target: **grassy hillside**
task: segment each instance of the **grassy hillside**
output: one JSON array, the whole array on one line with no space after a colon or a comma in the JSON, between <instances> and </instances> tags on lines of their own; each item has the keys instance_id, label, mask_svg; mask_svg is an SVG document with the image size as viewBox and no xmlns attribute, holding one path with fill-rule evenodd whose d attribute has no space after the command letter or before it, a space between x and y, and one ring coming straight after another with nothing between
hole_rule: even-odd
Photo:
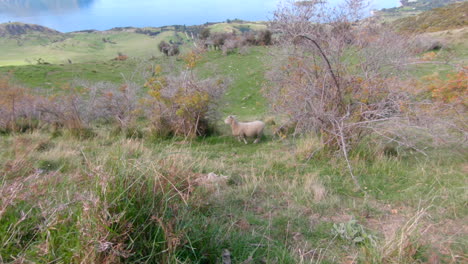
<instances>
[{"instance_id":1,"label":"grassy hillside","mask_svg":"<svg viewBox=\"0 0 468 264\"><path fill-rule=\"evenodd\" d=\"M385 8L381 10L375 12L375 14L386 21L393 21L397 19L413 16L432 9L441 7L455 3L464 2L464 0L414 0L410 1L408 0L400 1L401 6L392 8Z\"/></svg>"},{"instance_id":2,"label":"grassy hillside","mask_svg":"<svg viewBox=\"0 0 468 264\"><path fill-rule=\"evenodd\" d=\"M466 175L468 171L466 149L461 141L455 146L424 145L424 155L412 148L379 141L371 136L349 152L350 164L363 189L358 191L348 172L348 165L335 149L325 150L323 140L316 135L281 137L272 135L276 125L270 120L260 143L245 145L231 136L230 128L222 121L227 114L236 114L241 121L275 119L268 116L269 105L262 92L265 82L265 72L270 68L272 47L255 46L224 55L218 49L200 53L192 72L201 78L221 76L229 80L229 85L219 105L221 117L216 122L217 132L212 135L190 139L179 137L162 137L151 131L151 120L141 117L133 128L123 129L108 121L99 122L78 132L55 125L36 127L32 124L24 124L24 131L0 132L0 263L222 263L223 256L230 255L233 263L383 263L466 263L468 251ZM146 95L145 81L156 73L157 64L163 73L174 74L186 66L183 57L158 56L157 44L160 40L187 41L185 34L175 33L176 26L164 29L148 28L143 29L123 28L102 32L78 32L61 35L51 41L48 34L25 34L20 46L16 38L2 38L0 45L0 77L10 76L12 84L20 84L28 91L53 97L70 91L63 89L74 80L115 83L122 90L126 78L136 82L140 92ZM449 64L437 63L445 51L435 51L435 60L422 64L414 64L406 74L416 79L407 85L417 88L421 76L437 73L451 73L456 69ZM448 34L454 37L457 64L466 65L467 48L459 38L467 33L460 30L431 33L443 38ZM240 30L241 26L260 29L264 26L253 24L222 23L210 26L214 32ZM130 55L126 61L112 60L118 51ZM36 64L33 58L39 58L55 64ZM0 97L0 104L11 106L4 98ZM0 89L7 85L0 80Z\"/></svg>"},{"instance_id":3,"label":"grassy hillside","mask_svg":"<svg viewBox=\"0 0 468 264\"><path fill-rule=\"evenodd\" d=\"M51 134L46 131L0 135L2 178L2 189L15 205L5 202L0 217L0 233L14 236L0 235L0 241L7 246L0 249L0 254L7 263L15 256L38 262L48 262L60 259L64 262L100 260L113 262L121 258L130 263L141 261L176 263L176 259L189 263L218 263L224 249L228 249L236 264L249 259L261 263L301 263L302 258L323 263L343 263L352 258L366 259L361 251L378 251L385 244L407 243L399 254L425 261L433 248L463 254L467 236L458 230L466 218L466 207L463 188L466 171L466 158L448 150L432 150L427 158L405 149L396 157L365 146L350 154L355 173L366 190L365 194L356 192L342 160L319 155L310 161L305 161L309 151L320 145L320 141L313 137L279 140L268 135L260 145L245 145L228 136L229 130L220 120L221 135L188 142L177 138L166 140L155 139L148 133L137 136L116 132L109 126L96 127L92 138L82 139L66 131ZM232 81L221 108L224 114L237 114L241 120L264 119L267 107L260 91L268 55L267 48L257 47L244 54L224 56L218 50L206 53L196 70L203 76L218 74L231 77ZM16 80L30 87L41 87L50 92L74 78L122 83L122 75L128 76L137 69L157 64L167 66L180 63L173 58L160 57L154 60L136 60L81 63L66 65L35 65L0 67L1 72L13 74ZM365 243L353 243L340 231L340 225L348 225ZM203 182L209 173L226 176L228 180L215 183ZM8 191L14 181L19 181L16 194ZM407 229L412 225L427 227L422 235L417 229ZM95 252L94 247L102 248L96 256L73 252ZM451 256L441 254L438 259L449 261ZM31 190L26 196L24 187ZM46 203L49 209L40 210Z\"/></svg>"},{"instance_id":4,"label":"grassy hillside","mask_svg":"<svg viewBox=\"0 0 468 264\"><path fill-rule=\"evenodd\" d=\"M42 58L45 62L57 64L68 63L68 58L73 62L83 62L99 60L109 60L116 57L119 51L131 57L141 57L160 56L161 54L156 46L163 40L167 41L179 39L186 40L186 35L172 31L166 31L154 37L142 34L131 32L118 32L110 31L108 32L76 33L69 33L65 35L58 40L52 41L43 38L39 39L32 39L4 38L0 39L0 65L22 65L30 63L35 63L38 58Z\"/></svg>"},{"instance_id":5,"label":"grassy hillside","mask_svg":"<svg viewBox=\"0 0 468 264\"><path fill-rule=\"evenodd\" d=\"M91 31L75 32L64 34L57 31L36 25L17 23L0 24L0 66L9 65L16 65L35 64L40 57L43 62L55 64L65 64L69 62L87 62L99 60L108 60L116 58L118 51L130 57L144 58L154 56L162 56L157 47L161 41L172 42L182 44L182 50L185 48L183 44L190 42L192 36L197 34L203 27L168 26L157 28L117 28L106 31ZM266 29L265 23L237 22L219 23L207 25L214 32L242 32Z\"/></svg>"},{"instance_id":6,"label":"grassy hillside","mask_svg":"<svg viewBox=\"0 0 468 264\"><path fill-rule=\"evenodd\" d=\"M216 32L220 33L225 32L230 33L235 32L239 34L239 33L251 31L265 30L267 27L265 23L237 23L231 22L233 23L217 23L213 25L208 26L211 30L211 32L216 33Z\"/></svg>"},{"instance_id":7,"label":"grassy hillside","mask_svg":"<svg viewBox=\"0 0 468 264\"><path fill-rule=\"evenodd\" d=\"M468 14L468 2L464 2L450 5L449 6L437 8L414 16L403 18L395 21L394 23L397 28L402 31L417 33L429 32L433 32L445 30L462 28L468 26L468 18L466 14Z\"/></svg>"}]
</instances>

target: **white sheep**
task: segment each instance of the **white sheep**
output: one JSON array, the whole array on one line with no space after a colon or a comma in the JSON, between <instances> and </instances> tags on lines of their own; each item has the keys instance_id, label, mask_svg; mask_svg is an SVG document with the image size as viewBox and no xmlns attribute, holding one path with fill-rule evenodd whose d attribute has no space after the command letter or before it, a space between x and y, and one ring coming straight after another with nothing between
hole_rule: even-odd
<instances>
[{"instance_id":1,"label":"white sheep","mask_svg":"<svg viewBox=\"0 0 468 264\"><path fill-rule=\"evenodd\" d=\"M259 142L263 134L263 130L265 126L265 123L261 121L243 122L238 122L234 116L230 115L225 119L225 123L230 125L232 129L232 132L233 136L237 137L240 142L241 138L243 140L245 144L247 144L246 137L256 137L255 141L253 142L255 143Z\"/></svg>"}]
</instances>

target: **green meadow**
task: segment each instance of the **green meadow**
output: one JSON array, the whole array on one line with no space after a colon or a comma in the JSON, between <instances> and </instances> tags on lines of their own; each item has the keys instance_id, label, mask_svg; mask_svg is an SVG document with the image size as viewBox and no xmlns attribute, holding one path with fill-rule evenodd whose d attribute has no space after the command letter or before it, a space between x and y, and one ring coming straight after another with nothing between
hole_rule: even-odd
<instances>
[{"instance_id":1,"label":"green meadow","mask_svg":"<svg viewBox=\"0 0 468 264\"><path fill-rule=\"evenodd\" d=\"M277 125L269 111L270 106L261 90L267 84L264 76L272 64L271 47L249 47L246 51L223 54L218 49L204 52L193 71L202 78L221 76L229 79L229 85L219 105L221 116L213 135L191 139L180 137L161 138L150 132L148 120L139 120L133 131L120 131L110 124L98 123L85 134L77 134L68 129L47 127L16 132L0 132L0 263L222 263L222 256L228 254L234 263L464 263L467 259L467 152L463 146L426 147L423 155L413 149L378 143L371 137L349 153L350 162L363 190L356 189L343 158L332 151L323 149L322 139L316 135L280 137L274 134ZM62 88L77 80L122 84L129 78L143 88L149 72L158 64L167 71L184 67L183 58L163 56L156 47L161 40L184 41L183 53L192 48L185 34L166 31L154 37L132 32L69 33L54 42L30 35L20 47L17 39L0 39L0 74L35 93L48 96L64 92ZM231 113L243 121L268 120L265 134L259 144L243 144L230 136L230 129L222 120ZM418 78L438 72L442 74L456 72L450 65L424 63L411 66L408 74ZM455 48L459 63L466 63L466 47L458 44ZM220 32L239 28L223 23L210 26ZM125 60L114 60L119 51L129 57ZM253 24L243 25L257 29L264 26ZM38 57L48 63L37 65Z\"/></svg>"}]
</instances>

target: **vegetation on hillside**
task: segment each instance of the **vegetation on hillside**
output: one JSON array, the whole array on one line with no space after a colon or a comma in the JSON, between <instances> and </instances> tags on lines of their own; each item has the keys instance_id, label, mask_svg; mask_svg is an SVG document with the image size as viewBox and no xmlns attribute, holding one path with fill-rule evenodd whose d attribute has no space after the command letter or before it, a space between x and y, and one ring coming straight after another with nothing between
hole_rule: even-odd
<instances>
[{"instance_id":1,"label":"vegetation on hillside","mask_svg":"<svg viewBox=\"0 0 468 264\"><path fill-rule=\"evenodd\" d=\"M253 23L235 20L228 23L211 23L200 26L189 26L175 25L171 26L139 28L127 27L115 28L105 31L87 30L68 33L62 33L37 25L18 23L5 23L0 25L0 65L15 65L34 64L38 61L56 64L63 64L81 62L89 62L95 60L107 60L115 57L120 52L130 57L141 58L151 56L158 56L164 53L157 45L163 41L172 46L178 46L182 51L195 40L204 28L221 35L235 33L240 34L249 32L253 35L255 31L265 30L267 26L263 23Z\"/></svg>"},{"instance_id":2,"label":"vegetation on hillside","mask_svg":"<svg viewBox=\"0 0 468 264\"><path fill-rule=\"evenodd\" d=\"M466 208L468 71L464 55L454 59L446 46L424 45L381 25L357 25L353 23L360 13L363 1L353 0L333 16L322 17L324 10L319 1L307 1L297 5L286 5L278 7L271 29L279 33L274 45L247 45L226 53L200 45L214 34L223 34L212 29L199 32L204 38L185 46L176 56L133 55L142 39L177 41L171 30L153 35L122 28L104 36L98 32L73 33L72 43L93 43L86 61L60 64L47 63L0 67L0 229L0 263L7 263L382 263L465 263L467 254ZM232 137L221 116L235 114L242 121L258 119L267 122L267 133L259 144L245 144ZM119 54L109 51L109 56L97 57L97 51L124 42L129 46ZM43 47L30 43L31 53L44 51ZM463 46L453 46L457 54L467 54ZM50 56L61 56L61 49L50 49ZM225 41L244 36L236 32Z\"/></svg>"},{"instance_id":3,"label":"vegetation on hillside","mask_svg":"<svg viewBox=\"0 0 468 264\"><path fill-rule=\"evenodd\" d=\"M431 32L468 27L468 19L466 14L468 13L468 2L464 2L462 3L458 3L434 9L417 15L399 19L394 22L395 26L402 31L416 33Z\"/></svg>"},{"instance_id":4,"label":"vegetation on hillside","mask_svg":"<svg viewBox=\"0 0 468 264\"><path fill-rule=\"evenodd\" d=\"M392 8L385 8L376 12L376 16L377 15L386 19L387 20L393 20L401 18L419 14L423 12L428 11L432 9L441 7L455 3L464 2L464 0L401 0L401 6Z\"/></svg>"},{"instance_id":5,"label":"vegetation on hillside","mask_svg":"<svg viewBox=\"0 0 468 264\"><path fill-rule=\"evenodd\" d=\"M41 33L46 36L47 35L60 35L61 33L57 31L43 26L31 24L27 24L16 22L12 23L6 23L0 24L0 37L6 38L8 37L12 37L29 34Z\"/></svg>"}]
</instances>

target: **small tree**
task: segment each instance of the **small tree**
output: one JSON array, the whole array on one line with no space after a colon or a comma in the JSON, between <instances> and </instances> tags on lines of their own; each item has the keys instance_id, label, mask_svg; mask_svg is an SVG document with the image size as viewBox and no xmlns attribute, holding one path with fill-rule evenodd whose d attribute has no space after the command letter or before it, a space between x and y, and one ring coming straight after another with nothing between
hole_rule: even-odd
<instances>
[{"instance_id":1,"label":"small tree","mask_svg":"<svg viewBox=\"0 0 468 264\"><path fill-rule=\"evenodd\" d=\"M160 42L158 46L159 51L163 53L167 56L174 56L179 54L180 52L179 47L177 44L173 43L174 44L169 44L163 40L163 41Z\"/></svg>"},{"instance_id":2,"label":"small tree","mask_svg":"<svg viewBox=\"0 0 468 264\"><path fill-rule=\"evenodd\" d=\"M163 53L164 53L167 57L170 49L170 44L169 44L165 41L164 40L162 41L158 44L158 47L159 51Z\"/></svg>"},{"instance_id":3,"label":"small tree","mask_svg":"<svg viewBox=\"0 0 468 264\"><path fill-rule=\"evenodd\" d=\"M314 131L322 136L325 145L332 149L340 149L348 162L349 170L355 183L359 187L358 181L352 172L351 166L348 160L348 151L367 135L374 132L377 128L376 124L403 116L402 106L408 99L408 95L401 90L395 76L408 57L408 42L386 28L363 23L353 28L352 23L360 18L365 6L363 0L347 0L346 5L338 9L330 9L321 1L301 1L282 6L275 12L275 18L272 24L273 29L279 33L279 43L282 48L275 58L274 69L266 75L270 82L265 90L274 111L284 117L287 123L295 124L295 133Z\"/></svg>"},{"instance_id":4,"label":"small tree","mask_svg":"<svg viewBox=\"0 0 468 264\"><path fill-rule=\"evenodd\" d=\"M211 34L210 28L206 27L201 31L200 35L200 39L205 40L209 38Z\"/></svg>"},{"instance_id":5,"label":"small tree","mask_svg":"<svg viewBox=\"0 0 468 264\"><path fill-rule=\"evenodd\" d=\"M258 43L261 45L271 45L272 43L272 34L270 30L263 30L259 32L258 37Z\"/></svg>"},{"instance_id":6,"label":"small tree","mask_svg":"<svg viewBox=\"0 0 468 264\"><path fill-rule=\"evenodd\" d=\"M180 54L179 46L176 44L175 44L171 45L171 46L168 53L169 56L175 56Z\"/></svg>"}]
</instances>

